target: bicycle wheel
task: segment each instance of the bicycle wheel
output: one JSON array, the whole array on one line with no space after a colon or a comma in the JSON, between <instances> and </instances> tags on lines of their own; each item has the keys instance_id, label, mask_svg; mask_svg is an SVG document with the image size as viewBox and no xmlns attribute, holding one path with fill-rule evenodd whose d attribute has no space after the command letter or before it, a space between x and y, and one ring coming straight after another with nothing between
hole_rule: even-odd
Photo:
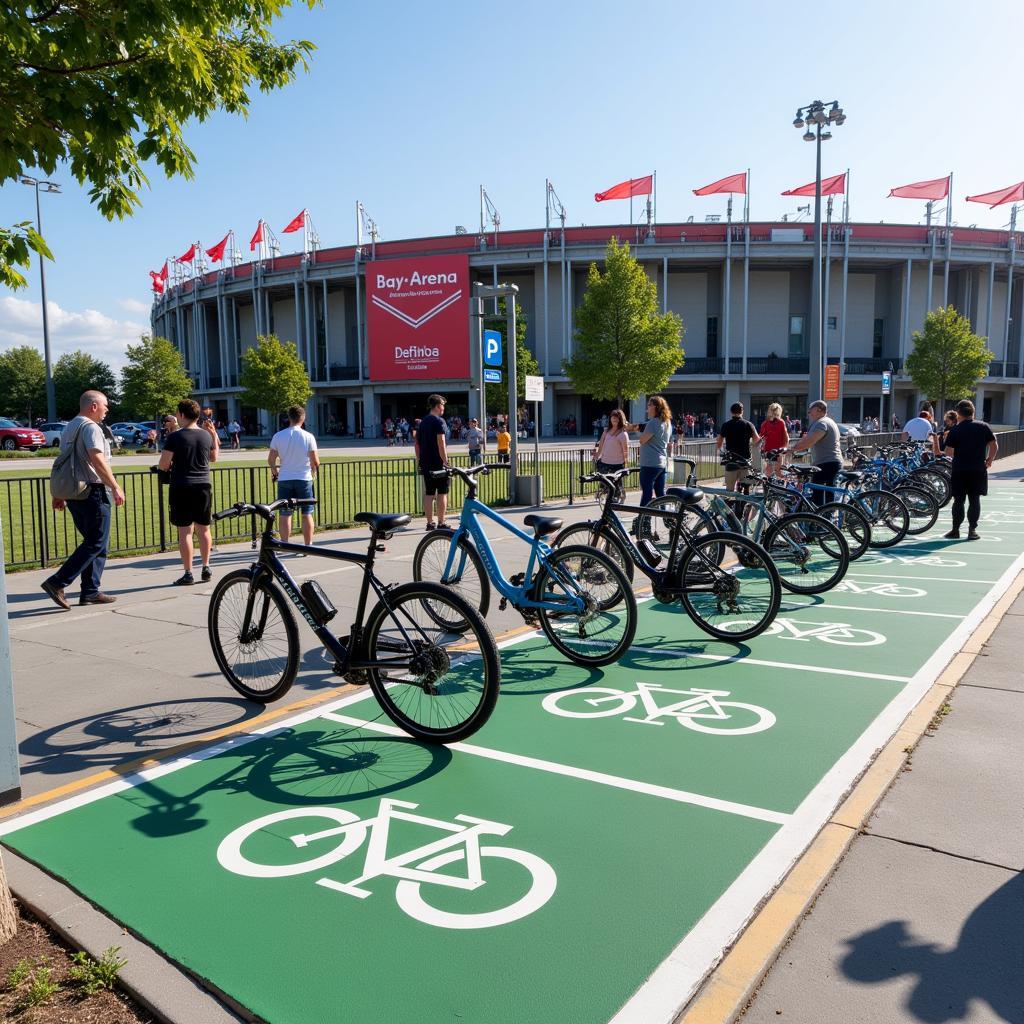
<instances>
[{"instance_id":1,"label":"bicycle wheel","mask_svg":"<svg viewBox=\"0 0 1024 1024\"><path fill-rule=\"evenodd\" d=\"M572 544L594 547L613 558L631 584L634 578L634 564L619 539L607 528L599 527L595 532L596 523L579 523L566 528L559 533L552 546L556 548Z\"/></svg>"},{"instance_id":2,"label":"bicycle wheel","mask_svg":"<svg viewBox=\"0 0 1024 1024\"><path fill-rule=\"evenodd\" d=\"M453 535L451 531L435 530L425 535L416 548L413 560L413 580L424 582L440 582L447 588L458 595L479 611L481 616L486 617L489 609L490 595L490 584L480 556L473 545L465 536L460 537L452 568L453 577L450 583L444 580ZM445 620L443 616L452 610L447 606L438 606L432 609L435 621L438 625L456 632L463 632L467 625L464 621Z\"/></svg>"},{"instance_id":3,"label":"bicycle wheel","mask_svg":"<svg viewBox=\"0 0 1024 1024\"><path fill-rule=\"evenodd\" d=\"M872 530L870 521L863 511L854 505L846 502L829 502L824 504L817 510L817 514L825 518L841 532L848 545L850 562L860 558L869 548Z\"/></svg>"},{"instance_id":4,"label":"bicycle wheel","mask_svg":"<svg viewBox=\"0 0 1024 1024\"><path fill-rule=\"evenodd\" d=\"M683 505L678 498L668 495L658 498L654 498L646 507L652 510L659 510L677 513L681 518L682 528L691 535L713 532L717 527L710 512L701 506ZM637 538L650 540L667 561L670 556L674 538L680 527L680 520L672 517L640 513L636 518L634 525Z\"/></svg>"},{"instance_id":5,"label":"bicycle wheel","mask_svg":"<svg viewBox=\"0 0 1024 1024\"><path fill-rule=\"evenodd\" d=\"M280 698L291 688L297 673L300 655L300 642L296 622L286 598L272 582L264 578L252 592L252 575L249 569L239 569L223 577L215 587L208 610L208 631L215 659L221 671L234 689L249 700L265 704ZM251 593L252 599L248 630L244 628Z\"/></svg>"},{"instance_id":6,"label":"bicycle wheel","mask_svg":"<svg viewBox=\"0 0 1024 1024\"><path fill-rule=\"evenodd\" d=\"M684 582L681 598L683 606L695 624L714 638L735 642L750 639L760 634L775 620L781 601L781 581L777 568L761 546L737 534L715 532L695 539L681 564L681 577ZM718 565L726 546L735 553L735 562L730 558L725 566ZM742 627L732 624L742 619Z\"/></svg>"},{"instance_id":7,"label":"bicycle wheel","mask_svg":"<svg viewBox=\"0 0 1024 1024\"><path fill-rule=\"evenodd\" d=\"M614 662L628 649L634 637L637 624L637 609L635 597L626 576L609 555L588 546L577 545L557 548L545 559L536 577L531 596L533 600L547 602L557 607L537 609L540 625L549 642L569 660L579 665L600 666ZM578 613L569 604L570 599L578 594L585 605Z\"/></svg>"},{"instance_id":8,"label":"bicycle wheel","mask_svg":"<svg viewBox=\"0 0 1024 1024\"><path fill-rule=\"evenodd\" d=\"M844 578L849 562L849 549L840 531L829 522L819 517L805 513L796 513L784 517L771 525L764 536L762 543L778 569L782 586L794 593L815 594L828 591Z\"/></svg>"},{"instance_id":9,"label":"bicycle wheel","mask_svg":"<svg viewBox=\"0 0 1024 1024\"><path fill-rule=\"evenodd\" d=\"M868 516L871 523L870 548L881 549L893 546L905 537L910 523L910 517L906 506L898 496L893 493L879 490L872 490L859 493L856 499L857 506Z\"/></svg>"},{"instance_id":10,"label":"bicycle wheel","mask_svg":"<svg viewBox=\"0 0 1024 1024\"><path fill-rule=\"evenodd\" d=\"M925 533L933 527L938 517L939 511L939 506L933 495L925 489L907 484L902 484L895 489L895 493L907 507L910 520L907 531L908 535L916 536Z\"/></svg>"},{"instance_id":11,"label":"bicycle wheel","mask_svg":"<svg viewBox=\"0 0 1024 1024\"><path fill-rule=\"evenodd\" d=\"M361 658L378 664L367 666L369 684L380 705L392 721L415 738L438 743L452 743L470 736L487 721L495 705L500 688L501 666L494 638L482 616L475 608L443 584L427 582L410 582L387 592L371 612L366 625ZM439 624L439 620L465 622L464 628L455 632Z\"/></svg>"},{"instance_id":12,"label":"bicycle wheel","mask_svg":"<svg viewBox=\"0 0 1024 1024\"><path fill-rule=\"evenodd\" d=\"M929 491L938 503L940 508L945 507L952 499L950 479L940 471L928 468L922 468L910 472L909 481L915 486L920 486Z\"/></svg>"}]
</instances>

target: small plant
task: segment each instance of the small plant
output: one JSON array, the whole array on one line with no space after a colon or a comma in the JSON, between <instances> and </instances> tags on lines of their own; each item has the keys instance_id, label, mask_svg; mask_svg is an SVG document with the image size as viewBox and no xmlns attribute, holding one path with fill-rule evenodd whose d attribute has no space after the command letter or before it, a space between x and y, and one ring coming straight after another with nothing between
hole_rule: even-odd
<instances>
[{"instance_id":1,"label":"small plant","mask_svg":"<svg viewBox=\"0 0 1024 1024\"><path fill-rule=\"evenodd\" d=\"M83 951L77 952L71 956L72 966L69 971L70 978L81 986L82 990L86 996L91 996L104 989L114 989L120 971L128 961L119 956L120 946L111 946L103 952L101 958L97 961Z\"/></svg>"},{"instance_id":2,"label":"small plant","mask_svg":"<svg viewBox=\"0 0 1024 1024\"><path fill-rule=\"evenodd\" d=\"M28 987L22 999L22 1005L27 1008L38 1006L44 1002L59 991L60 985L53 977L53 972L48 963L48 958L42 957L31 975Z\"/></svg>"},{"instance_id":3,"label":"small plant","mask_svg":"<svg viewBox=\"0 0 1024 1024\"><path fill-rule=\"evenodd\" d=\"M935 713L928 727L928 732L934 732L942 722L945 717L950 714L953 709L951 703L945 702L941 706Z\"/></svg>"},{"instance_id":4,"label":"small plant","mask_svg":"<svg viewBox=\"0 0 1024 1024\"><path fill-rule=\"evenodd\" d=\"M11 991L15 990L32 974L32 965L29 959L23 958L10 970L6 982L6 988Z\"/></svg>"}]
</instances>

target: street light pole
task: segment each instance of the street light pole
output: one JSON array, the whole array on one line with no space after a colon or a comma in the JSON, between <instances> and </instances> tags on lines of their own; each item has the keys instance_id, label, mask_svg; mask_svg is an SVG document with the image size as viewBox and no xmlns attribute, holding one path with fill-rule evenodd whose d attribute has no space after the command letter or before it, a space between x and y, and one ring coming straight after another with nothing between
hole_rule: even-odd
<instances>
[{"instance_id":1,"label":"street light pole","mask_svg":"<svg viewBox=\"0 0 1024 1024\"><path fill-rule=\"evenodd\" d=\"M49 333L45 272L45 258L39 253L43 329L47 416L48 421L53 422L57 419L54 383L53 379ZM21 178L22 184L34 186L37 212L37 232L42 236L41 217L41 206L39 197L40 185L45 186L48 193L60 193L60 186L52 182L40 180L26 176Z\"/></svg>"}]
</instances>

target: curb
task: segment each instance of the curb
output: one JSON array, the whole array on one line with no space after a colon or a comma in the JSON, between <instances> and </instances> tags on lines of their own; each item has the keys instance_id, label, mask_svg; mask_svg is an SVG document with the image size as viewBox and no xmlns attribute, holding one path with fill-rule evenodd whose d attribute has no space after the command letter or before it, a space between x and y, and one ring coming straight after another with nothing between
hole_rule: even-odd
<instances>
[{"instance_id":1,"label":"curb","mask_svg":"<svg viewBox=\"0 0 1024 1024\"><path fill-rule=\"evenodd\" d=\"M1017 597L1024 591L1024 573L1020 574L953 658L868 767L778 887L751 920L676 1019L676 1024L729 1024L739 1016L785 946L838 867L853 842L897 778L937 712L956 688Z\"/></svg>"}]
</instances>

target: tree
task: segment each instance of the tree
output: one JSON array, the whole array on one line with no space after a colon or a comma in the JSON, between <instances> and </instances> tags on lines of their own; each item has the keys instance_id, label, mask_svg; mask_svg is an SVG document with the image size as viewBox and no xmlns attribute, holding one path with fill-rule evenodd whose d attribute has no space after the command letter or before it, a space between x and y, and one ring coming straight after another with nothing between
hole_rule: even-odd
<instances>
[{"instance_id":1,"label":"tree","mask_svg":"<svg viewBox=\"0 0 1024 1024\"><path fill-rule=\"evenodd\" d=\"M122 405L139 420L158 419L173 408L192 391L193 382L186 372L181 354L167 338L143 335L138 345L129 345L126 350L127 362L121 372Z\"/></svg>"},{"instance_id":2,"label":"tree","mask_svg":"<svg viewBox=\"0 0 1024 1024\"><path fill-rule=\"evenodd\" d=\"M490 328L498 330L502 336L502 383L487 383L486 388L487 415L508 415L508 355L507 332L507 305L505 297L500 297L499 302L500 323L490 321ZM539 364L526 345L527 321L520 308L517 304L516 336L517 396L519 404L525 402L525 376L539 374Z\"/></svg>"},{"instance_id":3,"label":"tree","mask_svg":"<svg viewBox=\"0 0 1024 1024\"><path fill-rule=\"evenodd\" d=\"M995 356L986 346L987 338L973 334L969 319L961 315L953 305L927 312L923 332L913 332L913 349L906 359L905 368L917 388L935 402L940 403L965 398L974 392L978 381L986 374L988 364Z\"/></svg>"},{"instance_id":4,"label":"tree","mask_svg":"<svg viewBox=\"0 0 1024 1024\"><path fill-rule=\"evenodd\" d=\"M656 287L630 253L628 243L620 244L614 236L607 245L604 274L594 264L590 266L586 291L576 313L575 354L562 364L576 391L600 399L614 399L620 408L624 401L660 390L685 359L681 345L684 329L681 318L675 313L658 314Z\"/></svg>"},{"instance_id":5,"label":"tree","mask_svg":"<svg viewBox=\"0 0 1024 1024\"><path fill-rule=\"evenodd\" d=\"M33 416L46 409L45 363L41 354L33 346L20 346L0 353L0 408L6 416L26 418L31 424Z\"/></svg>"},{"instance_id":6,"label":"tree","mask_svg":"<svg viewBox=\"0 0 1024 1024\"><path fill-rule=\"evenodd\" d=\"M54 366L53 375L58 416L67 419L78 414L80 395L87 390L97 390L103 392L112 406L118 402L118 382L113 370L105 363L80 350L62 355Z\"/></svg>"},{"instance_id":7,"label":"tree","mask_svg":"<svg viewBox=\"0 0 1024 1024\"><path fill-rule=\"evenodd\" d=\"M36 168L50 176L64 162L78 182L90 186L90 198L107 219L129 216L140 205L139 191L149 182L143 165L153 160L168 176L192 177L196 157L184 141L183 127L190 120L204 121L217 110L246 115L253 85L266 93L292 81L314 48L309 41L276 42L270 25L293 0L207 0L203 3L168 0L126 3L121 0L58 0L0 6L0 185L19 176L24 168ZM0 283L23 288L26 278L15 268L28 266L32 248L50 258L44 242L25 224L0 229ZM318 0L302 0L310 8Z\"/></svg>"},{"instance_id":8,"label":"tree","mask_svg":"<svg viewBox=\"0 0 1024 1024\"><path fill-rule=\"evenodd\" d=\"M293 404L302 405L312 394L308 373L293 342L282 343L274 334L258 337L256 346L247 350L243 355L239 383L242 388L241 402L278 414Z\"/></svg>"}]
</instances>

